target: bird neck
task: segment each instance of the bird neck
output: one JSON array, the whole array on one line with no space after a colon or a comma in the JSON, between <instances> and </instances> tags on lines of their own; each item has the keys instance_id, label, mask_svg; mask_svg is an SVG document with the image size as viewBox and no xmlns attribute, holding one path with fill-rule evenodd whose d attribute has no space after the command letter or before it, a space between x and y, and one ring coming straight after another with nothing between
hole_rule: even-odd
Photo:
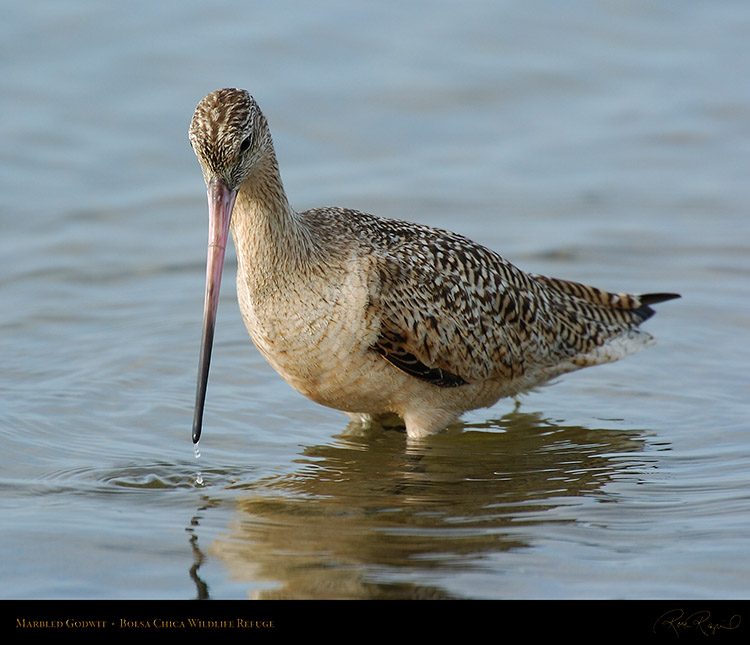
<instances>
[{"instance_id":1,"label":"bird neck","mask_svg":"<svg viewBox=\"0 0 750 645\"><path fill-rule=\"evenodd\" d=\"M265 280L301 269L314 252L310 237L299 216L289 204L283 186L276 161L274 157L255 168L254 172L241 185L232 215L231 228L238 257L238 263L249 279L253 276Z\"/></svg>"}]
</instances>

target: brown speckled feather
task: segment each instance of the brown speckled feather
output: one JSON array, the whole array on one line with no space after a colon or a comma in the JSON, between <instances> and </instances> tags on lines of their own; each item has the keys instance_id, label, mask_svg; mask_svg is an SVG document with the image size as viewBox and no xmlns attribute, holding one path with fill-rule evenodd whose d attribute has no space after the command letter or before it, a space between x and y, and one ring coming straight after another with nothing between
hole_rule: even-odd
<instances>
[{"instance_id":1,"label":"brown speckled feather","mask_svg":"<svg viewBox=\"0 0 750 645\"><path fill-rule=\"evenodd\" d=\"M380 335L372 348L396 367L416 377L442 387L454 387L490 379L513 380L530 372L543 374L561 364L588 354L612 340L632 333L634 352L643 334L636 328L654 312L644 304L646 299L653 303L677 297L674 293L643 296L610 293L578 283L525 273L492 251L454 233L401 221L376 218L360 212L341 210L351 226L357 230L375 264L370 276L370 313L381 321ZM333 216L340 209L319 209Z\"/></svg>"}]
</instances>

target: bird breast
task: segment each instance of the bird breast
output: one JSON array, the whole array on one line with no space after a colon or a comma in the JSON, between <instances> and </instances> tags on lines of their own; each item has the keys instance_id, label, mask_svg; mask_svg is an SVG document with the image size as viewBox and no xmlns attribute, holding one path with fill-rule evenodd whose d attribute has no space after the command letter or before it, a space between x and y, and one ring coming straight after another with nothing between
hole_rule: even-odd
<instances>
[{"instance_id":1,"label":"bird breast","mask_svg":"<svg viewBox=\"0 0 750 645\"><path fill-rule=\"evenodd\" d=\"M369 349L378 335L378 324L368 313L368 291L364 274L355 261L340 258L323 264L315 264L293 272L279 272L272 281L259 279L259 272L239 261L237 287L239 306L248 332L260 352L278 373L297 390L316 401L332 405L327 399L341 397L341 382L370 362L370 358L381 360Z\"/></svg>"}]
</instances>

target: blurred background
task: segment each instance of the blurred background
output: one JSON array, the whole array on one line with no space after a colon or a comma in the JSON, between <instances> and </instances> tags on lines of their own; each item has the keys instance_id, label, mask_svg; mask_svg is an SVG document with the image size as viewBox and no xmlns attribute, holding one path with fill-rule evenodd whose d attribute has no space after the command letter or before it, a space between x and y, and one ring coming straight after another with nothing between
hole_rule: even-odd
<instances>
[{"instance_id":1,"label":"blurred background","mask_svg":"<svg viewBox=\"0 0 750 645\"><path fill-rule=\"evenodd\" d=\"M355 0L100 3L90 0L3 2L0 30L0 440L2 598L740 598L750 593L747 538L750 527L748 396L750 269L750 86L748 79L749 6L741 0L535 2L460 0L367 3ZM233 250L228 252L200 457L195 460L190 434L203 297L207 225L205 187L186 135L194 107L206 93L227 85L248 88L268 117L289 199L297 209L334 204L458 231L494 249L524 269L625 292L682 292L683 299L661 305L648 327L660 340L655 347L621 363L581 371L524 398L518 411L510 401L465 416L465 425L409 452L399 430L365 433L347 427L347 417L297 396L259 357L245 331L235 300Z\"/></svg>"}]
</instances>

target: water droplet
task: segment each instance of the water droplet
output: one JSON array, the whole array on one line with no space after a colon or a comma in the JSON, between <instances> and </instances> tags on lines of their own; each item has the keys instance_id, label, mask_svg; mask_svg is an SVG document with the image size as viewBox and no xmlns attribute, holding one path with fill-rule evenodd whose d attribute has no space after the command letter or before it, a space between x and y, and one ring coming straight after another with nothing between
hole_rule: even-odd
<instances>
[{"instance_id":1,"label":"water droplet","mask_svg":"<svg viewBox=\"0 0 750 645\"><path fill-rule=\"evenodd\" d=\"M200 471L198 471L195 478L195 484L198 486L203 486L204 482L202 475ZM197 443L193 445L194 449L194 455L197 460L201 457L200 452L198 448L198 444Z\"/></svg>"}]
</instances>

